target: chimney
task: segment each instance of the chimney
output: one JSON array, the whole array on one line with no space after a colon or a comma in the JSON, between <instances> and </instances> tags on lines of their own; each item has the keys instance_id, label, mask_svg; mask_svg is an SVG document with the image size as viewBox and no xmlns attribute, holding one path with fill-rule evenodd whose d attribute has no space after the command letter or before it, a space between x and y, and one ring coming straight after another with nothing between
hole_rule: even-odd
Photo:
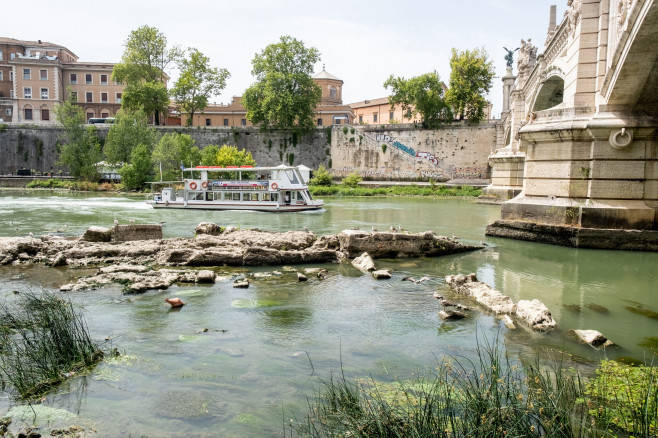
<instances>
[{"instance_id":1,"label":"chimney","mask_svg":"<svg viewBox=\"0 0 658 438\"><path fill-rule=\"evenodd\" d=\"M551 5L550 8L550 14L548 31L549 33L553 31L556 27L556 5Z\"/></svg>"}]
</instances>

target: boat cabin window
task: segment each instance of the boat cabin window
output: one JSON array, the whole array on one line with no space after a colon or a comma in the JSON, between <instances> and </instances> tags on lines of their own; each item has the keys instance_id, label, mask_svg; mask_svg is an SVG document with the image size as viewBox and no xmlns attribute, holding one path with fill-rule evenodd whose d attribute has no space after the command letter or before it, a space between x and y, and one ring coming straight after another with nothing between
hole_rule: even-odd
<instances>
[{"instance_id":1,"label":"boat cabin window","mask_svg":"<svg viewBox=\"0 0 658 438\"><path fill-rule=\"evenodd\" d=\"M221 201L222 199L222 195L224 194L220 193L213 193L214 197L215 202L216 201Z\"/></svg>"},{"instance_id":2,"label":"boat cabin window","mask_svg":"<svg viewBox=\"0 0 658 438\"><path fill-rule=\"evenodd\" d=\"M270 199L270 193L263 193L262 198L263 201L270 201L271 197Z\"/></svg>"},{"instance_id":3,"label":"boat cabin window","mask_svg":"<svg viewBox=\"0 0 658 438\"><path fill-rule=\"evenodd\" d=\"M241 199L240 195L242 195L238 192L231 192L226 194L226 198L224 199L229 199L235 201L240 201Z\"/></svg>"},{"instance_id":4,"label":"boat cabin window","mask_svg":"<svg viewBox=\"0 0 658 438\"><path fill-rule=\"evenodd\" d=\"M303 196L301 192L296 192L297 194L297 200L300 201L304 201L304 200Z\"/></svg>"},{"instance_id":5,"label":"boat cabin window","mask_svg":"<svg viewBox=\"0 0 658 438\"><path fill-rule=\"evenodd\" d=\"M279 195L277 194L279 193L270 193L272 194L268 194L270 195L271 201L278 202Z\"/></svg>"},{"instance_id":6,"label":"boat cabin window","mask_svg":"<svg viewBox=\"0 0 658 438\"><path fill-rule=\"evenodd\" d=\"M286 170L285 173L289 180L291 184L300 184L300 183L295 172L291 170Z\"/></svg>"},{"instance_id":7,"label":"boat cabin window","mask_svg":"<svg viewBox=\"0 0 658 438\"><path fill-rule=\"evenodd\" d=\"M247 193L248 196L250 201L258 201L258 193Z\"/></svg>"}]
</instances>

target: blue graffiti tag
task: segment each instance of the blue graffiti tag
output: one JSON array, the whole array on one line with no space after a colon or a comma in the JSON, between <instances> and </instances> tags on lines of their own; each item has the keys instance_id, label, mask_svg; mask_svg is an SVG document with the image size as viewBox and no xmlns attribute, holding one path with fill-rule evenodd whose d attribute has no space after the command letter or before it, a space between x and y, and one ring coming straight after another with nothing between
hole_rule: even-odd
<instances>
[{"instance_id":1,"label":"blue graffiti tag","mask_svg":"<svg viewBox=\"0 0 658 438\"><path fill-rule=\"evenodd\" d=\"M416 155L416 153L413 148L410 148L401 143L397 141L396 140L393 144L395 147L415 157Z\"/></svg>"}]
</instances>

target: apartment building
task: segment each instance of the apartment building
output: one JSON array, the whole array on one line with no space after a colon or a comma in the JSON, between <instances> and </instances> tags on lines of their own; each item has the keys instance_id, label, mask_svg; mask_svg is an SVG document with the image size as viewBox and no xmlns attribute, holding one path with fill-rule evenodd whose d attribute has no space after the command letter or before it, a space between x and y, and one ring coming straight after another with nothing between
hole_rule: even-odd
<instances>
[{"instance_id":1,"label":"apartment building","mask_svg":"<svg viewBox=\"0 0 658 438\"><path fill-rule=\"evenodd\" d=\"M68 93L71 92L85 111L86 118L114 116L121 105L123 86L110 80L113 64L105 63L78 62L78 57L66 47L42 41L26 41L0 37L0 118L5 122L45 124L55 124L54 107L68 98Z\"/></svg>"}]
</instances>

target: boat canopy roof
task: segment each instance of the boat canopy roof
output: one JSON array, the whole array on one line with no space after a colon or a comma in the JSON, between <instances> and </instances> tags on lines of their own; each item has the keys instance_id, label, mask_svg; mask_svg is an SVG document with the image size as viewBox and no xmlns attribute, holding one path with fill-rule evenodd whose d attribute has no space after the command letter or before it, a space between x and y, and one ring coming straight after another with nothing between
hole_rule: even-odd
<instances>
[{"instance_id":1,"label":"boat canopy roof","mask_svg":"<svg viewBox=\"0 0 658 438\"><path fill-rule=\"evenodd\" d=\"M183 171L208 171L217 172L254 171L262 171L295 170L299 170L296 166L290 166L281 165L273 167L249 166L207 166L183 167L182 168Z\"/></svg>"}]
</instances>

